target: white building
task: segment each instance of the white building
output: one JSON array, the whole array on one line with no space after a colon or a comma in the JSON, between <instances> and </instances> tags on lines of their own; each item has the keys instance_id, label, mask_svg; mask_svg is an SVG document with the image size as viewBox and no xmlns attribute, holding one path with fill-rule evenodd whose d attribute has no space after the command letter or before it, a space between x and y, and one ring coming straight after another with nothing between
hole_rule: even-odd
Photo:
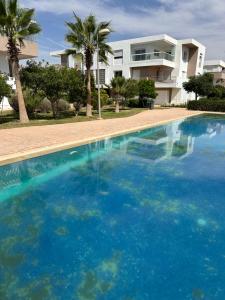
<instances>
[{"instance_id":1,"label":"white building","mask_svg":"<svg viewBox=\"0 0 225 300\"><path fill-rule=\"evenodd\" d=\"M214 75L214 84L220 84L225 85L225 62L222 60L206 60L204 64L204 72L211 73Z\"/></svg>"},{"instance_id":2,"label":"white building","mask_svg":"<svg viewBox=\"0 0 225 300\"><path fill-rule=\"evenodd\" d=\"M109 65L105 65L104 63L100 63L100 82L103 86L110 83L111 79L115 76L124 76L125 78L142 79L154 79L158 96L155 103L159 104L181 104L187 102L187 100L194 98L194 96L186 93L182 86L183 82L187 81L190 76L201 74L203 73L203 65L205 57L205 47L194 39L177 40L167 35L163 35L151 36L132 39L113 42L108 43L114 51L114 55L108 55L108 61ZM60 57L62 66L81 68L81 62L77 61L71 56L67 56L65 51L58 51L50 53L53 56ZM95 75L96 73L97 65L95 55L93 69Z\"/></svg>"},{"instance_id":3,"label":"white building","mask_svg":"<svg viewBox=\"0 0 225 300\"><path fill-rule=\"evenodd\" d=\"M11 72L9 63L8 59L7 48L7 41L6 37L0 36L0 74L4 74L10 77L8 79L8 84L12 86L13 90L14 89L16 88L14 79L11 76ZM22 49L21 53L19 57L20 60L34 58L38 56L38 48L36 43L32 41L26 40L25 45ZM10 110L12 109L9 103L7 98L4 98L2 102L0 104L0 110Z\"/></svg>"}]
</instances>

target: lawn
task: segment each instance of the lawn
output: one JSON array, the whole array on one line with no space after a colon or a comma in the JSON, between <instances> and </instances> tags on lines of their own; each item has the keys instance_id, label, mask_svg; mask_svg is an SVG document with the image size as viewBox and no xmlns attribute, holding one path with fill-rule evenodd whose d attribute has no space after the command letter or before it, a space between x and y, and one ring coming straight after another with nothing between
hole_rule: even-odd
<instances>
[{"instance_id":1,"label":"lawn","mask_svg":"<svg viewBox=\"0 0 225 300\"><path fill-rule=\"evenodd\" d=\"M65 113L61 113L61 115L58 119L53 119L51 113L45 114L38 114L35 118L31 118L29 124L20 124L18 120L18 116L12 112L6 112L0 113L0 129L14 128L18 127L39 126L58 124L69 123L88 121L92 121L97 119L99 114L95 110L92 117L86 117L85 112L81 112L79 116L75 116L73 111ZM102 114L103 119L111 119L115 118L128 117L137 114L146 109L140 108L130 108L122 109L117 115L112 108L106 108L108 109L103 109Z\"/></svg>"}]
</instances>

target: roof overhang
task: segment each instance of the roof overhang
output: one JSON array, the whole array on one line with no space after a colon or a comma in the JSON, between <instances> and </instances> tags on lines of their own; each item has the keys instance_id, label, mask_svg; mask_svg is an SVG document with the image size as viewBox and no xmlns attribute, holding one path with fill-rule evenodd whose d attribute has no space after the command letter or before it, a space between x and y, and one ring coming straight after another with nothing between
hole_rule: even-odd
<instances>
[{"instance_id":1,"label":"roof overhang","mask_svg":"<svg viewBox=\"0 0 225 300\"><path fill-rule=\"evenodd\" d=\"M205 60L204 66L222 66L220 67L225 68L225 61L221 60L207 60L206 62Z\"/></svg>"}]
</instances>

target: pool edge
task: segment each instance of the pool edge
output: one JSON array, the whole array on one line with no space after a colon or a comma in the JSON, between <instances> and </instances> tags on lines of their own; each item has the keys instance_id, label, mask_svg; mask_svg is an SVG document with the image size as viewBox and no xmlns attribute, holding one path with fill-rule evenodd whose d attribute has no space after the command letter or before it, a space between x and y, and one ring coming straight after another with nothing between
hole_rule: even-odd
<instances>
[{"instance_id":1,"label":"pool edge","mask_svg":"<svg viewBox=\"0 0 225 300\"><path fill-rule=\"evenodd\" d=\"M115 132L110 134L100 135L93 137L88 138L81 140L73 141L65 143L59 144L55 144L51 146L47 146L30 150L23 152L19 152L15 154L12 154L0 156L0 167L6 165L33 158L53 153L71 148L76 147L83 145L88 144L109 138L111 138L125 134L127 134L141 130L158 126L182 119L186 119L195 116L206 114L220 114L225 115L225 113L209 112L197 111L193 111L193 114L186 116L181 116L174 118L152 123L153 124L148 124L140 126L133 127L129 129L121 130Z\"/></svg>"}]
</instances>

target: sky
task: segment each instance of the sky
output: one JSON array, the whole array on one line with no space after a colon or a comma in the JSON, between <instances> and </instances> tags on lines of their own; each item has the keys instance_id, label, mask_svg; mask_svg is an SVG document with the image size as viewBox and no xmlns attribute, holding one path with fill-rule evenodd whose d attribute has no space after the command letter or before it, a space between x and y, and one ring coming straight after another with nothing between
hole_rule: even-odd
<instances>
[{"instance_id":1,"label":"sky","mask_svg":"<svg viewBox=\"0 0 225 300\"><path fill-rule=\"evenodd\" d=\"M61 50L68 47L65 41L65 35L67 31L65 21L73 21L73 11L82 18L92 13L97 17L99 21L111 21L114 32L111 34L110 41L166 33L177 39L192 38L196 39L207 47L207 59L225 59L225 0L124 0L23 0L20 1L22 6L36 9L36 18L42 28L42 31L37 38L39 45L39 58L54 63L58 60L49 56L49 51Z\"/></svg>"}]
</instances>

